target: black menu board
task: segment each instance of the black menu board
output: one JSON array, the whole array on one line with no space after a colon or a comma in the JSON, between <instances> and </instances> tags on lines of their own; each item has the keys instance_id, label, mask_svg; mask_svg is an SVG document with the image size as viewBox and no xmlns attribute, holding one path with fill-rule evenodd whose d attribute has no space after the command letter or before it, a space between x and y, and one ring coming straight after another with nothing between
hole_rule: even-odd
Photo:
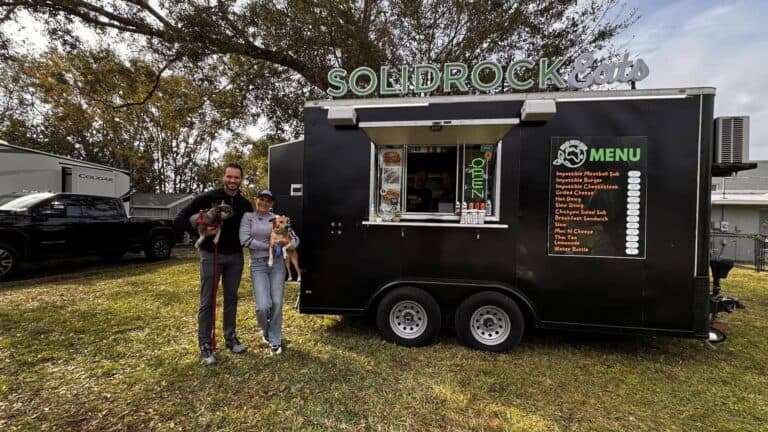
<instances>
[{"instance_id":1,"label":"black menu board","mask_svg":"<svg viewBox=\"0 0 768 432\"><path fill-rule=\"evenodd\" d=\"M647 175L647 137L552 137L550 153L550 189L548 235L548 254L554 255L631 258L645 258L646 203Z\"/></svg>"}]
</instances>

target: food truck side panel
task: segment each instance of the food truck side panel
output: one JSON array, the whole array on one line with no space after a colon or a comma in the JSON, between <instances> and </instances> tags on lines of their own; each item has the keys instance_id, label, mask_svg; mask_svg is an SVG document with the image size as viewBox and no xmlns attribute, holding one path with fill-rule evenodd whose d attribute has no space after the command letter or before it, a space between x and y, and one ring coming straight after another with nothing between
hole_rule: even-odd
<instances>
[{"instance_id":1,"label":"food truck side panel","mask_svg":"<svg viewBox=\"0 0 768 432\"><path fill-rule=\"evenodd\" d=\"M521 181L518 256L519 284L534 286L541 291L542 301L538 306L544 326L581 325L639 327L683 332L692 330L694 318L694 264L708 249L700 244L697 257L695 228L698 219L708 220L708 211L700 197L700 178L709 176L709 169L699 164L700 98L696 96L683 99L659 99L628 101L594 101L559 103L556 117L540 127L522 127ZM547 244L540 240L547 235L548 203L540 197L549 195L549 178L541 173L550 162L546 149L553 136L628 136L647 137L646 211L645 231L646 257L642 259L547 256ZM600 304L598 313L589 304ZM702 122L711 125L711 116ZM704 147L711 149L711 143L704 143Z\"/></svg>"},{"instance_id":2,"label":"food truck side panel","mask_svg":"<svg viewBox=\"0 0 768 432\"><path fill-rule=\"evenodd\" d=\"M300 235L302 228L302 195L304 148L302 139L269 146L269 176L268 186L275 197L275 211L280 214L284 214L290 216L293 229ZM278 167L276 170L271 167Z\"/></svg>"},{"instance_id":3,"label":"food truck side panel","mask_svg":"<svg viewBox=\"0 0 768 432\"><path fill-rule=\"evenodd\" d=\"M327 111L319 107L305 109L304 184L302 247L303 276L301 311L312 313L362 313L375 290L390 280L429 278L439 281L463 279L497 281L519 289L533 302L544 326L590 329L656 329L676 334L700 333L706 326L707 286L701 282L706 275L706 232L708 217L708 183L711 143L712 95L671 99L559 102L556 117L545 123L522 123L505 136L502 143L501 223L509 224L508 230L478 230L469 228L362 226L368 212L371 140L357 127L334 127L327 121ZM552 137L645 137L647 153L645 235L645 259L548 255L548 226ZM359 121L429 120L518 117L521 101L461 103L457 101L416 108L390 108L357 110ZM427 284L423 286L443 302L456 303L467 291L456 287ZM698 259L699 284L694 284L694 266ZM699 234L692 228L698 222Z\"/></svg>"},{"instance_id":4,"label":"food truck side panel","mask_svg":"<svg viewBox=\"0 0 768 432\"><path fill-rule=\"evenodd\" d=\"M398 249L384 239L365 237L360 224L367 214L370 150L370 142L362 131L356 128L336 128L328 122L326 109L305 109L303 221L300 252L303 269L300 307L302 312L359 313L373 288L362 283L371 274L383 278L398 276L400 269L396 256Z\"/></svg>"}]
</instances>

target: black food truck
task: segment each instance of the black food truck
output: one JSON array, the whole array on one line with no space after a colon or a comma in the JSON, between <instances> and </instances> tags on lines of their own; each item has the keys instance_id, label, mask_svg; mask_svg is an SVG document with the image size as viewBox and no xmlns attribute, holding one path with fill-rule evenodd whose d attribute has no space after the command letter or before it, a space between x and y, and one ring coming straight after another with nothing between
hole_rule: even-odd
<instances>
[{"instance_id":1,"label":"black food truck","mask_svg":"<svg viewBox=\"0 0 768 432\"><path fill-rule=\"evenodd\" d=\"M527 327L630 334L649 334L718 339L713 322L718 311L734 309L738 300L724 297L709 284L709 231L713 144L714 88L679 89L564 92L441 97L325 100L306 102L304 138L270 147L270 186L275 194L277 210L291 216L302 240L300 251L302 273L299 311L312 314L373 315L384 338L407 347L432 343L442 327L452 327L466 346L489 351L505 351L518 344Z\"/></svg>"}]
</instances>

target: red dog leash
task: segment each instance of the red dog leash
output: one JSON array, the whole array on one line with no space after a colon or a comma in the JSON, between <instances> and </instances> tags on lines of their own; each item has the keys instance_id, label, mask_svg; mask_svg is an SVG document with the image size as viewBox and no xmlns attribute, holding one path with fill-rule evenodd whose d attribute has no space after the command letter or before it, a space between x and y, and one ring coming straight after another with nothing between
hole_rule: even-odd
<instances>
[{"instance_id":1,"label":"red dog leash","mask_svg":"<svg viewBox=\"0 0 768 432\"><path fill-rule=\"evenodd\" d=\"M216 309L217 299L218 277L218 247L217 243L214 243L214 260L213 283L213 294L212 317L212 327L211 342L212 350L216 351ZM204 220L203 215L205 211L201 210L197 221L200 226L220 228L223 223L209 223Z\"/></svg>"}]
</instances>

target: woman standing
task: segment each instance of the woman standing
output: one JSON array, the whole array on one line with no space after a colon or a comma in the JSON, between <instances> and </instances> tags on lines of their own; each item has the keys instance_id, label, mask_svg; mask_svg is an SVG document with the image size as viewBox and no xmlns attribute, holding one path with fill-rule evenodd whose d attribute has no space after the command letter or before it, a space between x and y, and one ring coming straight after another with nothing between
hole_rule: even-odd
<instances>
[{"instance_id":1,"label":"woman standing","mask_svg":"<svg viewBox=\"0 0 768 432\"><path fill-rule=\"evenodd\" d=\"M239 231L239 238L242 245L250 249L250 268L257 321L262 331L262 340L269 345L272 355L282 354L282 311L284 292L284 284L286 271L282 254L274 257L273 266L268 266L270 234L273 226L272 221L276 215L270 211L274 203L273 194L268 190L261 190L255 200L255 212L248 212L244 214ZM293 231L289 230L291 237L291 242L287 248L292 249L298 246L299 240ZM276 251L280 248L286 245L279 241Z\"/></svg>"}]
</instances>

